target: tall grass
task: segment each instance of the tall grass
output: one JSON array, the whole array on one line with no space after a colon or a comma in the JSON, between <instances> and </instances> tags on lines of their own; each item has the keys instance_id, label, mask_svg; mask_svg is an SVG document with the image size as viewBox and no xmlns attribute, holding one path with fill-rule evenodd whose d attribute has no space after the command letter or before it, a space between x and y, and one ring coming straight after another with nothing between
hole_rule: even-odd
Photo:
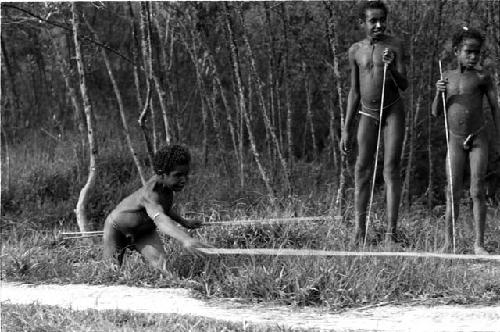
<instances>
[{"instance_id":1,"label":"tall grass","mask_svg":"<svg viewBox=\"0 0 500 332\"><path fill-rule=\"evenodd\" d=\"M268 327L248 324L223 322L204 318L179 315L153 314L144 314L111 310L100 311L94 310L79 311L49 306L31 305L26 306L20 305L2 304L1 320L3 330L11 332L33 332L48 331L52 332L81 331L108 331L161 332L167 331L190 332L217 332L221 331L230 332L242 331L251 332L290 331L290 329L278 326Z\"/></svg>"},{"instance_id":2,"label":"tall grass","mask_svg":"<svg viewBox=\"0 0 500 332\"><path fill-rule=\"evenodd\" d=\"M416 299L437 299L462 303L500 301L500 267L491 263L475 263L416 258L308 257L232 256L209 256L204 259L189 256L174 240L163 238L169 255L168 268L171 273L163 273L153 269L134 253L128 256L121 270L103 263L100 239L62 241L57 236L59 229L77 229L73 209L86 174L84 161L74 138L56 142L45 142L39 137L22 145L11 147L10 187L2 186L2 279L40 283L54 282L59 283L122 284L159 287L179 286L192 288L209 297L237 297L257 301L269 301L297 305L320 305L336 308L384 301ZM289 216L326 215L331 213L330 204L335 190L333 173L326 165L297 163L293 176L296 189L293 196L280 198L276 204L271 205L256 171L247 173L246 188L239 188L237 179L226 174L212 163L205 169L201 167L199 152L193 148L194 165L190 183L176 199L176 207L187 216L208 220L224 220ZM298 248L340 250L356 250L349 245L352 232L352 223L338 221L245 226L230 226L210 227L190 232L195 236L218 247L231 248ZM106 137L101 139L98 180L89 205L90 216L95 229L101 229L105 217L122 198L141 185L127 149L117 140ZM401 216L400 246L388 250L412 250L435 251L442 242L442 211L428 212L423 206L415 205L412 212ZM383 197L379 194L374 205L375 217L371 230L372 240L368 250L386 250L381 241L384 231ZM500 254L500 212L490 209L487 249ZM458 253L471 253L472 233L460 222L458 233ZM471 218L470 210L463 205L462 221ZM351 220L352 206L348 206L346 220Z\"/></svg>"}]
</instances>

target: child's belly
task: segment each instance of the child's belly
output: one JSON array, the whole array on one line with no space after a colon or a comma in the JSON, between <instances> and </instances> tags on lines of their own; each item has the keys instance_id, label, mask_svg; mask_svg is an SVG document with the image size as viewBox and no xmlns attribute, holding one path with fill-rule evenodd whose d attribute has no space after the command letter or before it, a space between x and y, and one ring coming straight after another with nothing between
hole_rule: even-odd
<instances>
[{"instance_id":1,"label":"child's belly","mask_svg":"<svg viewBox=\"0 0 500 332\"><path fill-rule=\"evenodd\" d=\"M459 98L462 96L453 96L449 98L448 117L449 128L454 134L467 136L468 135L476 132L483 126L484 122L482 108L482 100L477 101L475 102L469 98Z\"/></svg>"},{"instance_id":2,"label":"child's belly","mask_svg":"<svg viewBox=\"0 0 500 332\"><path fill-rule=\"evenodd\" d=\"M365 76L360 78L360 94L363 104L370 108L380 108L380 106L382 95L382 78L372 78L368 75L363 75ZM384 105L388 105L399 97L398 88L392 80L388 80L385 87L384 92Z\"/></svg>"}]
</instances>

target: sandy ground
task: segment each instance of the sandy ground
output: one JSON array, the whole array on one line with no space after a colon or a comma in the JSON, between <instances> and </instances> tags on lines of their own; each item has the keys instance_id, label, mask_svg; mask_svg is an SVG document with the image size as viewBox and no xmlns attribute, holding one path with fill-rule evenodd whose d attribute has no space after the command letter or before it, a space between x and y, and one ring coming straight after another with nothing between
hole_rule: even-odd
<instances>
[{"instance_id":1,"label":"sandy ground","mask_svg":"<svg viewBox=\"0 0 500 332\"><path fill-rule=\"evenodd\" d=\"M406 306L390 305L345 311L338 313L325 312L319 309L294 309L284 306L254 305L241 303L235 300L202 300L192 297L187 289L155 289L120 286L58 285L33 285L2 282L0 296L2 303L24 304L37 303L43 305L55 305L77 310L84 309L115 309L146 313L184 314L234 322L244 322L278 327L305 328L316 330L359 331L500 331L500 304L493 306Z\"/></svg>"}]
</instances>

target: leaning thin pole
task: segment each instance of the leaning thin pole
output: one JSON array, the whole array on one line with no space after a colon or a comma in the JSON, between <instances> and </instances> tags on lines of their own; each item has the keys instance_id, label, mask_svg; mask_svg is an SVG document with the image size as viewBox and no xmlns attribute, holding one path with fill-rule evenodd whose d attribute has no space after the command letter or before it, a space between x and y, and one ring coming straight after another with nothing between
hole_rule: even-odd
<instances>
[{"instance_id":1,"label":"leaning thin pole","mask_svg":"<svg viewBox=\"0 0 500 332\"><path fill-rule=\"evenodd\" d=\"M384 106L385 86L386 79L386 75L388 64L384 62L383 75L383 81L381 97L380 110L379 125L378 130L377 143L375 157L375 162L374 166L373 173L371 188L369 205L367 217L368 217L365 223L365 228L364 245L365 247L366 243L368 232L369 224L371 216L371 212L373 200L375 183L377 171L378 161L378 157L380 144L382 124Z\"/></svg>"},{"instance_id":2,"label":"leaning thin pole","mask_svg":"<svg viewBox=\"0 0 500 332\"><path fill-rule=\"evenodd\" d=\"M358 252L342 251L336 251L305 249L280 248L199 248L199 250L209 255L235 255L258 256L306 256L329 257L347 257L351 256L366 257L405 257L424 258L428 259L432 258L441 259L483 261L496 261L500 262L500 255L476 255L446 254L430 252L378 252L362 251Z\"/></svg>"},{"instance_id":3,"label":"leaning thin pole","mask_svg":"<svg viewBox=\"0 0 500 332\"><path fill-rule=\"evenodd\" d=\"M454 204L453 179L451 164L450 149L449 138L448 123L447 112L445 92L441 93L444 112L445 124L446 139L447 149L447 160L449 175L450 190L451 204L452 224L453 246L453 252L456 253L455 229L455 208ZM443 80L443 77L441 60L438 60L440 73L440 79Z\"/></svg>"}]
</instances>

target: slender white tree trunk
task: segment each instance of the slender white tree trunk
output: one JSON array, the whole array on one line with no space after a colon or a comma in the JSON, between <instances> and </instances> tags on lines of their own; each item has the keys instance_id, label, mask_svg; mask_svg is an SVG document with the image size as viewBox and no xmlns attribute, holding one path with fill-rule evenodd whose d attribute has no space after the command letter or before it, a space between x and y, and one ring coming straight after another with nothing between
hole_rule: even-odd
<instances>
[{"instance_id":1,"label":"slender white tree trunk","mask_svg":"<svg viewBox=\"0 0 500 332\"><path fill-rule=\"evenodd\" d=\"M228 30L233 72L236 80L239 99L239 107L247 127L248 134L252 152L260 173L269 195L271 201L274 202L275 198L274 192L270 184L270 181L266 171L261 162L259 153L256 146L251 123L250 118L246 110L245 96L244 95L242 81L240 75L239 61L236 50L236 45L233 31L230 20L227 3L224 3L225 18L227 30Z\"/></svg>"},{"instance_id":2,"label":"slender white tree trunk","mask_svg":"<svg viewBox=\"0 0 500 332\"><path fill-rule=\"evenodd\" d=\"M79 20L77 7L78 3L72 3L72 24L75 47L75 57L79 75L80 89L84 105L84 112L86 117L90 163L89 161L89 172L87 181L83 188L81 189L75 212L77 219L77 223L81 232L88 231L89 229L89 221L87 215L86 207L89 197L90 190L94 187L96 178L96 160L98 153L97 145L94 138L92 109L88 94L85 76L84 67L79 40Z\"/></svg>"},{"instance_id":3,"label":"slender white tree trunk","mask_svg":"<svg viewBox=\"0 0 500 332\"><path fill-rule=\"evenodd\" d=\"M337 49L338 45L338 40L336 30L336 25L334 19L336 16L336 12L333 7L336 4L327 3L327 8L329 12L328 28L329 42L333 57L333 72L336 84L340 117L341 122L340 125L343 129L345 120L345 114L343 104L341 78L339 67L338 53ZM344 210L346 191L346 175L347 161L345 155L341 153L341 157L338 190L335 203L337 212L337 216L344 218ZM335 130L332 122L330 128L332 139L332 149L337 149L334 138ZM332 120L335 118L334 110L333 107L331 116Z\"/></svg>"},{"instance_id":4,"label":"slender white tree trunk","mask_svg":"<svg viewBox=\"0 0 500 332\"><path fill-rule=\"evenodd\" d=\"M132 155L133 160L136 165L143 186L146 182L146 176L139 157L137 153L134 148L129 129L126 117L122 99L120 91L112 70L112 67L105 49L101 47L101 51L108 73L109 77L111 81L117 102L119 106L119 111L122 122L123 130L125 136L127 141L127 144ZM87 20L85 20L88 27L91 31L96 41L100 43L99 37L97 33Z\"/></svg>"},{"instance_id":5,"label":"slender white tree trunk","mask_svg":"<svg viewBox=\"0 0 500 332\"><path fill-rule=\"evenodd\" d=\"M242 23L243 29L242 35L247 48L248 55L250 63L250 77L254 83L257 88L257 94L264 120L264 122L268 132L269 132L279 159L281 163L283 170L283 177L286 190L289 194L291 191L291 187L289 179L289 172L287 163L281 151L280 145L274 128L271 123L264 98L263 90L263 85L257 72L256 63L250 43L248 37L246 33L246 25L241 11L241 7L238 7L238 11L239 17Z\"/></svg>"}]
</instances>

